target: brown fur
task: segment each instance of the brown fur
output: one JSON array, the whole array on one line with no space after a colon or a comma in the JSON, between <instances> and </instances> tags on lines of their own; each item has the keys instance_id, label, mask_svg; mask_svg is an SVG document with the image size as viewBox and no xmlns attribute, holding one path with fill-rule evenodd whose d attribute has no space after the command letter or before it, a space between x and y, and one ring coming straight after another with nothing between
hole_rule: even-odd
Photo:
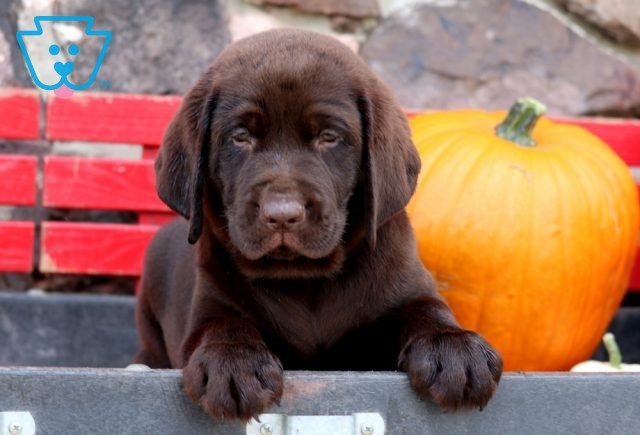
<instances>
[{"instance_id":1,"label":"brown fur","mask_svg":"<svg viewBox=\"0 0 640 435\"><path fill-rule=\"evenodd\" d=\"M297 30L275 30L242 40L226 49L185 98L180 110L169 127L156 162L159 197L188 220L178 219L159 230L148 251L137 312L140 348L136 361L155 367L182 367L186 393L214 417L247 420L278 402L283 391L282 369L341 370L406 370L416 391L447 409L485 406L499 382L502 364L497 352L479 335L461 329L443 300L435 293L433 281L418 257L415 239L404 208L414 189L420 165L405 117L388 89L351 50L329 37Z\"/></svg>"}]
</instances>

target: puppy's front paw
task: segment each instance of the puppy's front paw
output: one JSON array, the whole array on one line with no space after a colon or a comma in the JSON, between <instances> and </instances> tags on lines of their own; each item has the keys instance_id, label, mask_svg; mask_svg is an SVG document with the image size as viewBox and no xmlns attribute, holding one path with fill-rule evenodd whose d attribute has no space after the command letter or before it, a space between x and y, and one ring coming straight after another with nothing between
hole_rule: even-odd
<instances>
[{"instance_id":1,"label":"puppy's front paw","mask_svg":"<svg viewBox=\"0 0 640 435\"><path fill-rule=\"evenodd\" d=\"M183 381L186 393L196 403L202 406L207 413L217 419L235 419L246 421L264 411L280 400L283 389L283 368L277 357L270 352L264 343L234 344L203 344L195 350L183 372Z\"/></svg>"},{"instance_id":2,"label":"puppy's front paw","mask_svg":"<svg viewBox=\"0 0 640 435\"><path fill-rule=\"evenodd\" d=\"M502 369L502 361L498 353L478 333L462 330L450 330L431 334L420 335L411 340L401 354L399 361L400 367L407 372L413 387L421 396L432 400L445 410L476 407L482 409L492 396L500 380Z\"/></svg>"}]
</instances>

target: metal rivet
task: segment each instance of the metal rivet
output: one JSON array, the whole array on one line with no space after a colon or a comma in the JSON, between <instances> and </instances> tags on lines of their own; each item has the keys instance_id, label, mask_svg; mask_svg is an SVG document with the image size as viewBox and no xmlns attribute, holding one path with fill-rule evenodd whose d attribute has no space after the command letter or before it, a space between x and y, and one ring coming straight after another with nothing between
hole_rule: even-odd
<instances>
[{"instance_id":1,"label":"metal rivet","mask_svg":"<svg viewBox=\"0 0 640 435\"><path fill-rule=\"evenodd\" d=\"M11 424L10 422L8 429L10 434L13 435L17 435L21 433L22 431L22 426L20 423L16 422L12 422Z\"/></svg>"},{"instance_id":2,"label":"metal rivet","mask_svg":"<svg viewBox=\"0 0 640 435\"><path fill-rule=\"evenodd\" d=\"M272 435L273 431L273 429L271 425L267 423L263 423L260 427L260 434L263 435Z\"/></svg>"},{"instance_id":3,"label":"metal rivet","mask_svg":"<svg viewBox=\"0 0 640 435\"><path fill-rule=\"evenodd\" d=\"M373 435L374 431L374 426L368 423L363 423L361 426L360 430L362 435Z\"/></svg>"}]
</instances>

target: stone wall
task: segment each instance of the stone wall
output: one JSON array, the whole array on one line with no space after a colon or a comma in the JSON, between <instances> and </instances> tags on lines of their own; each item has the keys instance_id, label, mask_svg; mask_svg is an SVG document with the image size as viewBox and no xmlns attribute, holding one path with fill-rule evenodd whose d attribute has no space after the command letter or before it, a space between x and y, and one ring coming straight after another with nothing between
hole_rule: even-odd
<instances>
[{"instance_id":1,"label":"stone wall","mask_svg":"<svg viewBox=\"0 0 640 435\"><path fill-rule=\"evenodd\" d=\"M32 86L21 59L14 36L16 29L33 28L32 16L41 14L94 15L97 27L111 30L114 36L100 75L109 82L109 91L166 94L183 94L204 69L229 42L274 27L295 26L332 34L360 53L394 90L403 104L410 108L448 108L475 106L496 109L505 108L516 96L529 95L545 100L553 114L572 115L597 114L634 116L640 113L640 9L637 0L231 0L225 1L203 0L115 0L106 2L90 0L0 0L0 63L0 86ZM64 45L76 43L90 51L91 45L66 26L53 28L52 39ZM91 67L79 61L73 74L81 74Z\"/></svg>"}]
</instances>

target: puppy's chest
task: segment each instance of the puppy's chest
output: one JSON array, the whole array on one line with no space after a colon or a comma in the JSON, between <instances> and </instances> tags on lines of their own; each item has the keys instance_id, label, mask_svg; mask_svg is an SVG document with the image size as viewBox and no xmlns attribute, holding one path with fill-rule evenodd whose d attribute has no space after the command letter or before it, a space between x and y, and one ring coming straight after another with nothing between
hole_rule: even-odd
<instances>
[{"instance_id":1,"label":"puppy's chest","mask_svg":"<svg viewBox=\"0 0 640 435\"><path fill-rule=\"evenodd\" d=\"M338 294L334 291L329 290L305 289L294 293L273 291L263 293L260 298L261 317L264 325L263 332L266 336L272 336L292 347L303 357L310 357L329 348L344 335L357 328L360 324L370 321L372 311L378 311L371 307L366 305L357 294Z\"/></svg>"}]
</instances>

